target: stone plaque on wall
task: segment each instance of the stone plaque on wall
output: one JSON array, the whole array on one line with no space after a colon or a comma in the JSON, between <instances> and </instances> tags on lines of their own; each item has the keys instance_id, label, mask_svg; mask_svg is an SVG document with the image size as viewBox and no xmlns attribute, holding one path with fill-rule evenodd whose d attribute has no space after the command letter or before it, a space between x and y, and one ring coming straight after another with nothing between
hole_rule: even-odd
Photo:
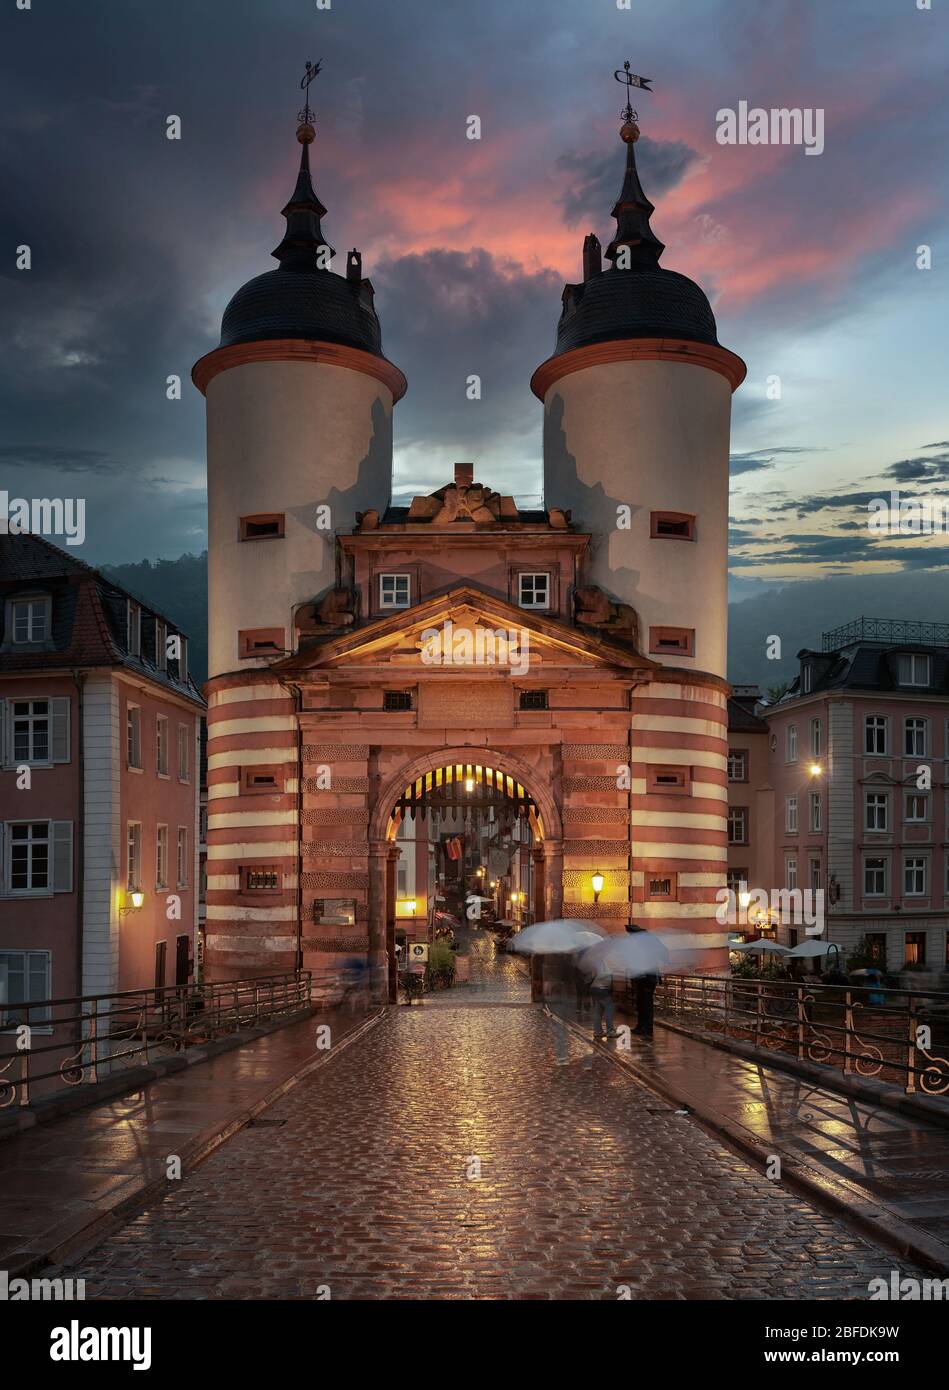
<instances>
[{"instance_id":1,"label":"stone plaque on wall","mask_svg":"<svg viewBox=\"0 0 949 1390\"><path fill-rule=\"evenodd\" d=\"M489 727L513 727L514 688L508 681L495 681L444 682L439 680L421 684L418 691L419 727L454 727L470 730Z\"/></svg>"}]
</instances>

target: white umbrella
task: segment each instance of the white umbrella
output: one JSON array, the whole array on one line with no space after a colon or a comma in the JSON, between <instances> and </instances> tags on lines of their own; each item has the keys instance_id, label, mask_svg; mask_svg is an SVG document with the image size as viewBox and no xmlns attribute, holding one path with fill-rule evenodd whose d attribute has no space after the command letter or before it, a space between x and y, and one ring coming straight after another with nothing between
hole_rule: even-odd
<instances>
[{"instance_id":1,"label":"white umbrella","mask_svg":"<svg viewBox=\"0 0 949 1390\"><path fill-rule=\"evenodd\" d=\"M611 936L599 942L585 953L579 962L581 970L594 974L609 974L629 978L662 973L668 968L670 961L669 953L659 936L646 930L640 932Z\"/></svg>"},{"instance_id":2,"label":"white umbrella","mask_svg":"<svg viewBox=\"0 0 949 1390\"><path fill-rule=\"evenodd\" d=\"M736 952L759 953L792 954L789 948L774 941L765 939L760 939L743 943L733 948Z\"/></svg>"},{"instance_id":3,"label":"white umbrella","mask_svg":"<svg viewBox=\"0 0 949 1390\"><path fill-rule=\"evenodd\" d=\"M811 958L828 955L832 952L839 952L838 944L811 938L800 943L789 952L790 956L800 958Z\"/></svg>"},{"instance_id":4,"label":"white umbrella","mask_svg":"<svg viewBox=\"0 0 949 1390\"><path fill-rule=\"evenodd\" d=\"M529 926L516 935L509 945L511 950L526 954L566 954L582 950L599 942L602 936L601 930L591 923L568 920L554 920Z\"/></svg>"}]
</instances>

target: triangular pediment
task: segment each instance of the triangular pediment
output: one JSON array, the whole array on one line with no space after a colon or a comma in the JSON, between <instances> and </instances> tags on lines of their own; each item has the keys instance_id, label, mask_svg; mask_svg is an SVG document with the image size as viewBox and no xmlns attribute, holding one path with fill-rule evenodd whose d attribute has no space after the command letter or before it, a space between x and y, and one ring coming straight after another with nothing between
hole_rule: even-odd
<instances>
[{"instance_id":1,"label":"triangular pediment","mask_svg":"<svg viewBox=\"0 0 949 1390\"><path fill-rule=\"evenodd\" d=\"M577 628L553 616L531 613L495 596L463 586L343 633L331 634L271 668L289 675L320 668L361 665L424 670L456 668L462 675L467 670L490 667L523 674L526 662L534 675L540 668L575 666L633 675L656 670L658 665L629 647Z\"/></svg>"}]
</instances>

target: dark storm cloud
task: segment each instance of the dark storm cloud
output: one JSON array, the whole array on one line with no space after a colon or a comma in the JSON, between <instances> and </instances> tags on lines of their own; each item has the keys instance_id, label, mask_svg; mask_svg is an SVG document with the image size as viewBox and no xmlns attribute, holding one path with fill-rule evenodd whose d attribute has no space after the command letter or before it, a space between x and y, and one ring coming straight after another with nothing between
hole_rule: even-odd
<instances>
[{"instance_id":1,"label":"dark storm cloud","mask_svg":"<svg viewBox=\"0 0 949 1390\"><path fill-rule=\"evenodd\" d=\"M777 446L772 448L741 453L733 453L730 457L730 473L732 477L763 470L773 467L777 459L786 456L792 456L817 452L817 449L809 446Z\"/></svg>"},{"instance_id":2,"label":"dark storm cloud","mask_svg":"<svg viewBox=\"0 0 949 1390\"><path fill-rule=\"evenodd\" d=\"M886 468L882 476L900 481L935 482L949 480L949 452L936 458L925 459L921 457L911 458L899 461ZM937 446L926 446L932 448Z\"/></svg>"},{"instance_id":3,"label":"dark storm cloud","mask_svg":"<svg viewBox=\"0 0 949 1390\"><path fill-rule=\"evenodd\" d=\"M569 176L570 184L561 196L563 221L572 227L583 218L590 218L598 225L602 222L604 211L612 206L620 192L622 173L614 149L606 151L596 150L583 153L567 152L557 158L557 167ZM701 163L701 156L683 141L658 141L643 135L636 145L637 167L644 186L649 189L652 200L675 187L691 169Z\"/></svg>"},{"instance_id":4,"label":"dark storm cloud","mask_svg":"<svg viewBox=\"0 0 949 1390\"><path fill-rule=\"evenodd\" d=\"M490 475L490 463L503 467L502 459L491 454L492 432L485 418L505 421L509 437L536 436L535 451L539 454L541 406L529 391L530 373L550 352L561 280L551 271L528 272L512 262L498 261L482 248L466 253L436 250L383 263L373 277L386 303L386 322L394 326L386 335L386 352L406 372L411 388L397 409L397 435L400 448L429 447L435 472L396 476L397 491L408 491L449 480L453 460L472 457L485 463L484 481L511 486L510 479ZM480 377L481 400L467 399L468 377Z\"/></svg>"}]
</instances>

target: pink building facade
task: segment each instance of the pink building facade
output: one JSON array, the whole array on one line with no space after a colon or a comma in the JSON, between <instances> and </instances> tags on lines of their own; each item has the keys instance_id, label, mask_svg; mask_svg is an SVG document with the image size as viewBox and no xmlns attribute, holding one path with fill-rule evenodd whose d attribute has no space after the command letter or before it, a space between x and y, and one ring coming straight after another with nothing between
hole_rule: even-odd
<instances>
[{"instance_id":1,"label":"pink building facade","mask_svg":"<svg viewBox=\"0 0 949 1390\"><path fill-rule=\"evenodd\" d=\"M844 956L863 940L889 973L908 972L935 982L947 969L949 910L949 627L937 624L861 619L825 636L822 650L800 652L800 673L779 703L762 711L769 730L767 775L757 789L773 799L773 814L753 827L763 886L824 892L827 939L839 944ZM791 944L804 937L804 928L784 914L778 926L778 939ZM731 804L743 791L730 785Z\"/></svg>"},{"instance_id":2,"label":"pink building facade","mask_svg":"<svg viewBox=\"0 0 949 1390\"><path fill-rule=\"evenodd\" d=\"M0 1004L186 983L192 968L197 918L197 754L203 702L187 672L187 640L162 618L86 565L33 535L0 536L0 731Z\"/></svg>"}]
</instances>

